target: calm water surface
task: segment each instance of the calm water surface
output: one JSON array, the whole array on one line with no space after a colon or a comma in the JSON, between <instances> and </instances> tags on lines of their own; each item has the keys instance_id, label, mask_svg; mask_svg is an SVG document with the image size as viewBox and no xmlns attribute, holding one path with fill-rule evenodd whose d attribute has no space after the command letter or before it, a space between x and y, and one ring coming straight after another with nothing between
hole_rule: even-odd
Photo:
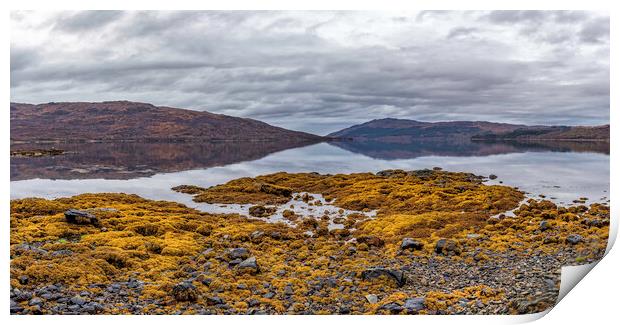
<instances>
[{"instance_id":1,"label":"calm water surface","mask_svg":"<svg viewBox=\"0 0 620 325\"><path fill-rule=\"evenodd\" d=\"M573 146L562 144L555 146L468 143L448 145L444 143L431 144L389 144L323 143L290 149L272 144L88 144L55 145L71 152L63 156L35 158L11 158L11 198L37 197L52 198L71 196L83 193L112 192L134 193L149 199L177 201L196 208L201 206L191 201L191 196L174 192L169 188L183 184L190 184L204 187L223 183L233 179L282 171L332 173L375 172L386 169L403 169L407 170L439 167L449 171L464 171L486 176L494 173L499 178L486 184L498 183L518 187L534 196L542 194L561 204L571 204L574 199L586 196L592 202L608 202L610 164L608 146L598 144L591 148L588 144Z\"/></svg>"}]
</instances>

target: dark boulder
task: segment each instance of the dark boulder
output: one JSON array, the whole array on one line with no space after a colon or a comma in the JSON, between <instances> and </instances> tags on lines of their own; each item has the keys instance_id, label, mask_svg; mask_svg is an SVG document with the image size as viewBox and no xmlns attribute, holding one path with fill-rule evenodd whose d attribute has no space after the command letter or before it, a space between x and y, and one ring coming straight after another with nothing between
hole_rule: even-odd
<instances>
[{"instance_id":1,"label":"dark boulder","mask_svg":"<svg viewBox=\"0 0 620 325\"><path fill-rule=\"evenodd\" d=\"M88 225L99 226L99 219L94 215L88 212L80 210L70 209L64 213L67 222L74 224L83 225Z\"/></svg>"},{"instance_id":2,"label":"dark boulder","mask_svg":"<svg viewBox=\"0 0 620 325\"><path fill-rule=\"evenodd\" d=\"M401 250L408 250L406 249L413 250L418 250L422 249L424 245L420 242L411 238L405 238L402 240L401 247L400 245Z\"/></svg>"}]
</instances>

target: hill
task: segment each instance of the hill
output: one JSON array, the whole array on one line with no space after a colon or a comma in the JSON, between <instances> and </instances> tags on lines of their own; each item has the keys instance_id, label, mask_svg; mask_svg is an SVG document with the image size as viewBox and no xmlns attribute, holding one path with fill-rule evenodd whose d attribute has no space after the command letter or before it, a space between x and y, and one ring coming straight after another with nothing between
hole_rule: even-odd
<instances>
[{"instance_id":1,"label":"hill","mask_svg":"<svg viewBox=\"0 0 620 325\"><path fill-rule=\"evenodd\" d=\"M422 122L413 120L387 118L374 120L354 126L329 134L328 137L344 138L358 140L370 140L397 143L407 143L413 139L430 138L464 138L476 140L600 140L609 139L609 125L590 127L560 126L532 126L481 121Z\"/></svg>"},{"instance_id":2,"label":"hill","mask_svg":"<svg viewBox=\"0 0 620 325\"><path fill-rule=\"evenodd\" d=\"M12 141L32 141L129 140L180 141L253 141L285 140L292 142L315 142L322 141L322 137L302 132L288 130L252 119L235 117L207 112L168 107L160 107L145 103L124 101L93 102L72 102L37 104L10 103L10 128Z\"/></svg>"}]
</instances>

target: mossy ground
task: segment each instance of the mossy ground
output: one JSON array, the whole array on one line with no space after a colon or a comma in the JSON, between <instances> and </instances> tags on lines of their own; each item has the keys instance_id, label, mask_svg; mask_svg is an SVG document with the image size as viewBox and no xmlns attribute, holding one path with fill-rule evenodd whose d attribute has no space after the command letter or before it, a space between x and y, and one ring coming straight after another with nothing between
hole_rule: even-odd
<instances>
[{"instance_id":1,"label":"mossy ground","mask_svg":"<svg viewBox=\"0 0 620 325\"><path fill-rule=\"evenodd\" d=\"M485 283L448 290L429 290L421 292L419 287L405 286L399 289L389 277L366 281L359 276L368 267L398 268L413 262L425 263L431 259L453 260L475 265L488 262L488 255L511 253L516 256L552 255L563 252L564 264L578 264L600 258L607 244L609 207L597 204L564 208L547 201L531 200L519 207L524 194L510 186L487 186L473 174L436 171L392 171L381 176L369 173L332 175L281 173L237 180L207 189L185 187L197 200L213 203L238 203L271 204L286 202L292 192L320 193L340 207L355 210L377 210L377 217L347 220L356 230L319 231L323 226L320 221L304 220L296 227L250 219L237 215L216 215L204 213L173 202L153 201L126 194L87 194L53 200L25 199L11 201L11 286L26 289L62 282L75 292L87 290L96 295L100 289L92 285L126 281L129 276L144 281L145 285L139 296L127 297L133 301L147 301L142 313L194 313L198 310L216 313L247 313L257 309L270 313L384 313L383 305L390 302L403 303L405 298L413 295L426 297L425 313L439 313L458 303L463 296L473 297L485 304L490 300L508 302L506 288L487 287ZM261 267L258 273L240 272L228 255L230 248L246 247ZM69 224L62 214L69 209L88 210L99 218L100 226ZM178 302L171 295L172 287L182 281L193 282L200 296L196 302ZM447 256L435 253L435 244L441 237L453 241L460 253ZM400 242L407 237L423 242L423 249L415 251L400 251ZM122 306L107 306L105 313L132 313ZM516 208L516 217L496 218L491 216ZM371 305L364 297L368 294L380 294L380 302ZM580 242L569 244L566 240L571 235L581 236ZM220 297L227 305L209 303L211 297ZM24 244L36 247L44 251L24 249ZM28 276L28 283L19 283L22 276ZM305 232L310 228L316 230L311 237ZM516 309L507 308L505 312L516 313Z\"/></svg>"}]
</instances>

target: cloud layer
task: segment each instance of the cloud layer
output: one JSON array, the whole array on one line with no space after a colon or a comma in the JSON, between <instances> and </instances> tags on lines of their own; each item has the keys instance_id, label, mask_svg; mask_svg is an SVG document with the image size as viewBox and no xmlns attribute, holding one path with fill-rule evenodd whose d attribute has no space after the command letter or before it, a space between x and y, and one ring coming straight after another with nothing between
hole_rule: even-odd
<instances>
[{"instance_id":1,"label":"cloud layer","mask_svg":"<svg viewBox=\"0 0 620 325\"><path fill-rule=\"evenodd\" d=\"M394 117L429 121L448 120L483 120L537 124L600 124L609 122L609 16L603 13L558 11L431 12L217 12L151 12L86 11L82 12L13 12L11 16L11 99L16 102L93 101L125 99L260 119L279 126L323 134L375 118Z\"/></svg>"}]
</instances>

